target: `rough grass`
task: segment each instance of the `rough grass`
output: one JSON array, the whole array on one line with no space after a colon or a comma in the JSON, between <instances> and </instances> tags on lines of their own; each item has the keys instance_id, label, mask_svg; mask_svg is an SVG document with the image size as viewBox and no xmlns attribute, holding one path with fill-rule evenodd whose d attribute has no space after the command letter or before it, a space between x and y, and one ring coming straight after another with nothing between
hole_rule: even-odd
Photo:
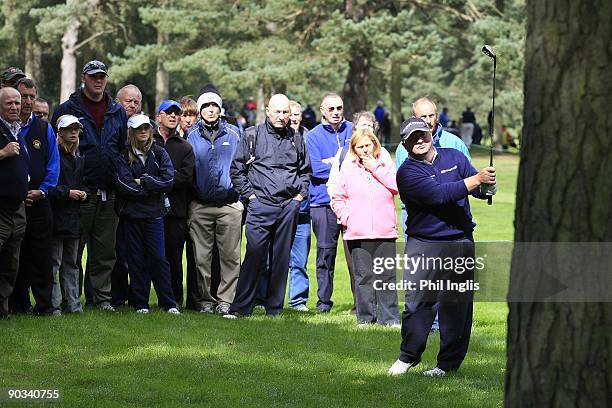
<instances>
[{"instance_id":1,"label":"rough grass","mask_svg":"<svg viewBox=\"0 0 612 408\"><path fill-rule=\"evenodd\" d=\"M398 355L399 330L379 327L357 328L354 317L346 314L350 306L348 275L340 245L337 264L334 311L328 315L305 314L289 311L277 319L256 315L247 319L228 321L216 316L186 312L181 316L172 316L159 311L140 316L127 308L113 315L96 311L87 311L84 315L55 318L17 317L0 323L0 387L61 389L62 401L52 406L79 407L180 407L293 406L333 407L340 406L493 407L502 406L507 306L503 303L477 303L469 354L458 374L438 379L425 378L420 372L434 365L439 341L438 335L431 335L422 363L402 378L389 378L385 372ZM509 155L496 158L500 188L492 207L477 201L471 206L478 225L476 240L510 240L513 235L512 221L518 157ZM314 308L316 301L316 280L312 274L310 307ZM489 158L475 153L474 163L478 167L484 166ZM31 402L9 403L0 401L0 405L31 406ZM314 270L314 252L310 253L309 272Z\"/></svg>"}]
</instances>

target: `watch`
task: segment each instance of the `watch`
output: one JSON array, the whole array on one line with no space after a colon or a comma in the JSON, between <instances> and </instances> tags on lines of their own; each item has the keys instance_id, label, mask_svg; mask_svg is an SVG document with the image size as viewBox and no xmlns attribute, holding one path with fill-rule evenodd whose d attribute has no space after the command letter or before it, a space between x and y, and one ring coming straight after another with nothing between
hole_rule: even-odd
<instances>
[{"instance_id":1,"label":"watch","mask_svg":"<svg viewBox=\"0 0 612 408\"><path fill-rule=\"evenodd\" d=\"M46 198L46 194L45 191L41 190L39 191L41 191L41 195L43 199Z\"/></svg>"}]
</instances>

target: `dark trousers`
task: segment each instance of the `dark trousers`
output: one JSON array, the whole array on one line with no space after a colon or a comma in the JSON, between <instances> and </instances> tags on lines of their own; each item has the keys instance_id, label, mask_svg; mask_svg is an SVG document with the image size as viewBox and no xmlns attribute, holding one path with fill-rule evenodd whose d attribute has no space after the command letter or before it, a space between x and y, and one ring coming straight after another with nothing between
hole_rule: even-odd
<instances>
[{"instance_id":1,"label":"dark trousers","mask_svg":"<svg viewBox=\"0 0 612 408\"><path fill-rule=\"evenodd\" d=\"M397 291L389 289L385 284L396 283L395 267L387 268L379 264L378 259L395 259L395 239L379 239L377 240L352 240L346 241L351 255L355 277L356 313L358 323L377 323L385 325L399 324L399 316Z\"/></svg>"},{"instance_id":2,"label":"dark trousers","mask_svg":"<svg viewBox=\"0 0 612 408\"><path fill-rule=\"evenodd\" d=\"M0 209L0 319L9 315L9 298L13 291L18 272L20 248L21 243L25 234L26 222L24 205L22 203L17 210L11 211Z\"/></svg>"},{"instance_id":3,"label":"dark trousers","mask_svg":"<svg viewBox=\"0 0 612 408\"><path fill-rule=\"evenodd\" d=\"M269 275L265 307L267 314L272 315L280 314L283 308L286 289L291 248L297 225L297 221L300 204L297 200L292 200L284 207L271 206L254 199L249 202L247 211L245 237L247 241L245 258L241 267L234 300L230 308L230 312L250 315L253 309L259 282L262 272L265 268L268 256L270 256ZM271 246L271 255L269 251Z\"/></svg>"},{"instance_id":4,"label":"dark trousers","mask_svg":"<svg viewBox=\"0 0 612 408\"><path fill-rule=\"evenodd\" d=\"M116 246L115 244L116 261L111 276L111 305L116 307L125 305L130 299L128 271L127 256L127 241L124 229L123 221L120 217L118 224L116 236ZM86 287L86 297L87 299L88 289L92 297L93 295L90 284L88 280L86 280L85 289Z\"/></svg>"},{"instance_id":5,"label":"dark trousers","mask_svg":"<svg viewBox=\"0 0 612 408\"><path fill-rule=\"evenodd\" d=\"M127 246L127 257L130 280L131 301L136 309L149 308L148 302L149 298L151 283L153 283L158 299L159 306L165 309L177 307L171 288L169 264L165 257L164 228L163 218L147 219L130 219L126 217L122 219Z\"/></svg>"},{"instance_id":6,"label":"dark trousers","mask_svg":"<svg viewBox=\"0 0 612 408\"><path fill-rule=\"evenodd\" d=\"M400 348L400 360L407 363L418 364L425 349L428 336L435 317L434 305L438 302L438 310L440 333L440 349L437 359L437 367L445 371L453 371L458 370L467 353L471 331L473 311L473 291L469 290L462 292L455 290L448 290L448 281L456 284L467 283L474 278L473 268L465 268L445 269L433 264L425 265L421 262L417 268L407 269L403 280L415 283L417 290L406 290L406 301L402 317L402 342ZM409 237L406 244L405 254L416 261L420 258L443 259L451 258L455 260L475 257L474 241L467 239L449 242L426 242ZM419 290L421 281L433 282L445 286Z\"/></svg>"},{"instance_id":7,"label":"dark trousers","mask_svg":"<svg viewBox=\"0 0 612 408\"><path fill-rule=\"evenodd\" d=\"M34 314L49 314L53 312L52 298L53 284L52 252L51 248L52 240L53 218L49 200L45 198L35 202L32 206L26 207L26 227L24 239L21 244L19 268L14 290L9 301L9 306L13 313L27 313L31 307L29 291L31 289L35 301Z\"/></svg>"},{"instance_id":8,"label":"dark trousers","mask_svg":"<svg viewBox=\"0 0 612 408\"><path fill-rule=\"evenodd\" d=\"M353 303L351 311L356 313L356 307L355 284L355 279L352 258L349 249L348 245L348 241L343 239L343 247L345 255L345 262L346 262L349 275L351 291L352 295Z\"/></svg>"},{"instance_id":9,"label":"dark trousers","mask_svg":"<svg viewBox=\"0 0 612 408\"><path fill-rule=\"evenodd\" d=\"M165 240L166 257L170 266L171 284L174 297L178 305L182 307L184 298L183 291L183 251L187 237L187 223L186 218L166 216L164 220Z\"/></svg>"},{"instance_id":10,"label":"dark trousers","mask_svg":"<svg viewBox=\"0 0 612 408\"><path fill-rule=\"evenodd\" d=\"M318 207L311 207L310 212L312 220L312 228L315 234L317 242L316 273L318 285L317 293L318 297L317 308L320 310L330 310L333 305L331 298L333 293L333 285L337 247L340 229L336 216L329 206L322 206Z\"/></svg>"}]
</instances>

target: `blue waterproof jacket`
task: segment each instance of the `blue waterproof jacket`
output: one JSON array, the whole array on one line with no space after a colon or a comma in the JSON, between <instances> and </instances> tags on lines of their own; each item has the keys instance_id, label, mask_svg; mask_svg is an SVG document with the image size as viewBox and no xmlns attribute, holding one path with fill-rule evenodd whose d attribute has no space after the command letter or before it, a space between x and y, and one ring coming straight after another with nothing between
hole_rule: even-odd
<instances>
[{"instance_id":1,"label":"blue waterproof jacket","mask_svg":"<svg viewBox=\"0 0 612 408\"><path fill-rule=\"evenodd\" d=\"M238 128L221 119L218 124L216 137L212 140L206 136L203 119L199 119L197 123L189 130L187 140L192 146L195 158L194 178L196 199L204 203L227 204L236 202L239 197L232 183L230 169L240 137Z\"/></svg>"},{"instance_id":2,"label":"blue waterproof jacket","mask_svg":"<svg viewBox=\"0 0 612 408\"><path fill-rule=\"evenodd\" d=\"M330 204L330 198L328 193L326 184L330 173L332 160L336 155L338 150L349 144L352 133L353 126L351 122L344 120L336 132L331 125L323 122L310 130L306 139L306 144L312 167L312 174L310 186L310 207L321 206Z\"/></svg>"},{"instance_id":3,"label":"blue waterproof jacket","mask_svg":"<svg viewBox=\"0 0 612 408\"><path fill-rule=\"evenodd\" d=\"M125 146L127 131L127 116L123 107L106 93L107 103L107 109L105 113L103 127L99 135L93 119L86 108L83 99L83 92L80 88L70 96L69 100L58 106L54 113L51 123L57 133L56 124L59 117L66 114L70 114L76 116L84 127L79 142L79 152L83 160L83 184L94 192L97 188L109 190L113 188L115 177L115 171L114 166L121 151Z\"/></svg>"},{"instance_id":4,"label":"blue waterproof jacket","mask_svg":"<svg viewBox=\"0 0 612 408\"><path fill-rule=\"evenodd\" d=\"M146 157L144 165L139 159L130 164L127 149L119 156L116 164L117 170L116 182L118 197L116 209L119 216L137 219L157 218L165 215L169 209L166 205L166 194L172 190L174 173L174 169L170 157L163 147L153 144ZM140 179L140 184L136 183L134 179Z\"/></svg>"}]
</instances>

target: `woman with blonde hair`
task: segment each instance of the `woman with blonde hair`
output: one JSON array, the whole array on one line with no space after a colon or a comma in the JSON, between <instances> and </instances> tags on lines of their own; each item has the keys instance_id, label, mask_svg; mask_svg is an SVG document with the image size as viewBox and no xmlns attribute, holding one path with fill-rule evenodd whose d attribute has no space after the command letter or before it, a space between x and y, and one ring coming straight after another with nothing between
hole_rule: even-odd
<instances>
[{"instance_id":1,"label":"woman with blonde hair","mask_svg":"<svg viewBox=\"0 0 612 408\"><path fill-rule=\"evenodd\" d=\"M167 211L165 193L170 192L173 184L174 170L170 157L163 147L153 144L152 129L149 118L145 115L133 115L128 121L128 142L126 148L117 161L117 188L119 196L117 210L123 230L120 238L126 241L120 244L126 248L126 255L130 280L130 302L139 314L149 313L149 294L152 281L158 298L159 306L172 314L180 314L171 288L169 264L165 255L164 228L164 217Z\"/></svg>"},{"instance_id":2,"label":"woman with blonde hair","mask_svg":"<svg viewBox=\"0 0 612 408\"><path fill-rule=\"evenodd\" d=\"M52 302L55 314L66 313L81 313L79 274L77 262L80 232L80 206L87 198L87 193L82 184L83 178L83 164L82 159L78 154L79 137L83 127L77 118L72 115L63 115L57 119L57 142L60 159L60 172L57 186L49 188L49 194L53 216L52 258L53 272L53 279Z\"/></svg>"},{"instance_id":3,"label":"woman with blonde hair","mask_svg":"<svg viewBox=\"0 0 612 408\"><path fill-rule=\"evenodd\" d=\"M379 263L379 259L395 258L395 241L397 237L397 219L394 196L398 194L395 178L396 174L395 164L381 146L372 129L358 129L352 134L348 156L342 165L332 197L331 206L343 227L343 237L347 244L352 260L355 283L355 289L357 320L360 325L374 323L399 327L399 311L396 291L389 289L387 284L395 281L395 268L385 268L384 262Z\"/></svg>"}]
</instances>

